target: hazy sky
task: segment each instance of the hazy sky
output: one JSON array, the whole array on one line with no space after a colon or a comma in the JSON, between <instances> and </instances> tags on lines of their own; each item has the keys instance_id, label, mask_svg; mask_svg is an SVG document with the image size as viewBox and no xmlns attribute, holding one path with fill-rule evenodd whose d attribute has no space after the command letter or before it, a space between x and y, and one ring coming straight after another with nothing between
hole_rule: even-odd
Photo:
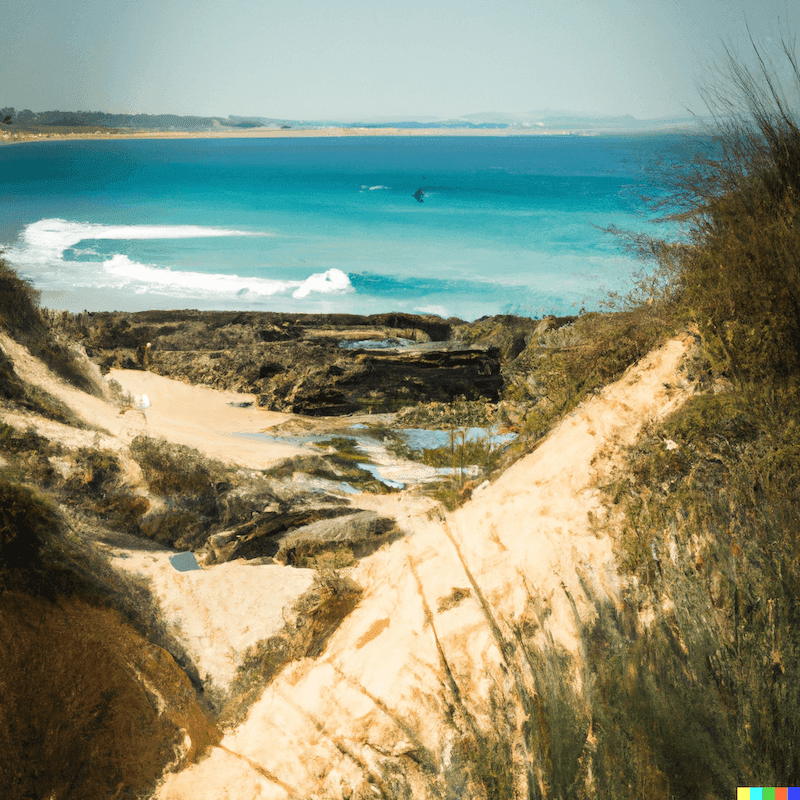
<instances>
[{"instance_id":1,"label":"hazy sky","mask_svg":"<svg viewBox=\"0 0 800 800\"><path fill-rule=\"evenodd\" d=\"M295 119L435 116L447 117L482 111L525 111L548 108L582 112L654 117L703 110L693 86L720 48L720 39L744 46L745 21L760 42L779 34L781 20L800 30L800 3L783 0L337 0L1 0L0 9L4 48L0 60L0 105L43 110L93 110L210 115L255 115Z\"/></svg>"}]
</instances>

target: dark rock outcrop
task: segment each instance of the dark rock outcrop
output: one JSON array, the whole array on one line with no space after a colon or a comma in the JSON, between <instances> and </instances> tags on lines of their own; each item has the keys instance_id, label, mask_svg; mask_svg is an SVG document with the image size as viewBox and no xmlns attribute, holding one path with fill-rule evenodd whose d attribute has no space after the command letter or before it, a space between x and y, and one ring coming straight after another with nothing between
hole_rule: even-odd
<instances>
[{"instance_id":1,"label":"dark rock outcrop","mask_svg":"<svg viewBox=\"0 0 800 800\"><path fill-rule=\"evenodd\" d=\"M345 545L359 558L369 554L388 541L392 532L398 533L394 520L380 516L373 511L357 511L348 515L321 520L298 528L280 537L278 541L278 548L274 557L276 561L289 565L295 565L308 558L323 551Z\"/></svg>"},{"instance_id":2,"label":"dark rock outcrop","mask_svg":"<svg viewBox=\"0 0 800 800\"><path fill-rule=\"evenodd\" d=\"M377 412L391 411L420 402L447 402L457 398L498 400L502 387L499 356L495 348L431 344L380 349L340 350L333 363L296 366L287 365L285 371L275 376L259 395L259 404L274 410L310 415L335 415L367 410Z\"/></svg>"},{"instance_id":3,"label":"dark rock outcrop","mask_svg":"<svg viewBox=\"0 0 800 800\"><path fill-rule=\"evenodd\" d=\"M352 515L353 509L344 505L321 505L314 507L304 507L270 511L259 515L252 520L227 531L220 532L209 537L203 549L206 566L242 558L249 560L259 558L276 556L280 546L279 537L295 529L326 519Z\"/></svg>"},{"instance_id":4,"label":"dark rock outcrop","mask_svg":"<svg viewBox=\"0 0 800 800\"><path fill-rule=\"evenodd\" d=\"M61 314L52 321L64 332L81 343L103 369L134 366L195 383L257 394L261 405L271 409L309 415L341 415L361 411L388 412L421 402L447 402L458 399L498 401L502 390L501 351L480 341L480 336L461 336L462 341L452 341L453 330L470 326L462 321L399 313L389 313L363 317L345 314L285 314L246 312L157 311L138 313Z\"/></svg>"}]
</instances>

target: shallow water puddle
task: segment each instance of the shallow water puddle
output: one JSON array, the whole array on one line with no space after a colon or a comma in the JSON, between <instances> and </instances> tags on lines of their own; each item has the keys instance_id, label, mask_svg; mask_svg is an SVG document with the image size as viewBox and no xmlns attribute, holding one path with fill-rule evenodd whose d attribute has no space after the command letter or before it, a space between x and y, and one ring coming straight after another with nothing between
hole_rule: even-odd
<instances>
[{"instance_id":1,"label":"shallow water puddle","mask_svg":"<svg viewBox=\"0 0 800 800\"><path fill-rule=\"evenodd\" d=\"M318 453L320 444L338 438L349 442L367 457L356 465L390 488L402 489L410 485L428 482L460 471L462 475L471 477L479 473L478 467L466 465L462 468L429 466L410 459L399 457L390 451L391 440L381 431L375 430L362 423L356 423L348 428L352 433L335 432L297 435L278 435L266 433L239 433L235 436L273 443L290 444ZM416 451L441 448L464 442L486 441L494 447L513 441L517 434L511 433L499 434L492 428L471 427L451 430L411 428L398 429L394 431L410 449ZM350 487L344 491L356 491Z\"/></svg>"},{"instance_id":2,"label":"shallow water puddle","mask_svg":"<svg viewBox=\"0 0 800 800\"><path fill-rule=\"evenodd\" d=\"M494 428L472 427L468 428L457 428L452 430L412 428L398 429L397 433L403 437L406 443L411 450L437 449L450 446L453 441L458 444L463 441L470 442L485 441L494 446L508 443L517 437L517 433L497 433Z\"/></svg>"},{"instance_id":3,"label":"shallow water puddle","mask_svg":"<svg viewBox=\"0 0 800 800\"><path fill-rule=\"evenodd\" d=\"M193 552L188 551L175 554L169 556L169 562L177 572L186 572L202 569L198 563Z\"/></svg>"}]
</instances>

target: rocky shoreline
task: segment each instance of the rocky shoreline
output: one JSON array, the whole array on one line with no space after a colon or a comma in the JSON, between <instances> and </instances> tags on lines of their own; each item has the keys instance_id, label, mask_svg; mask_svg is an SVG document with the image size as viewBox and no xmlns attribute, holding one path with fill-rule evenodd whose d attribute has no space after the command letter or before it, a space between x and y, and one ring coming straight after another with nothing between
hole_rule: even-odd
<instances>
[{"instance_id":1,"label":"rocky shoreline","mask_svg":"<svg viewBox=\"0 0 800 800\"><path fill-rule=\"evenodd\" d=\"M535 336L573 321L574 317L535 320L507 315L473 321L396 313L366 316L343 314L287 314L258 312L151 311L138 313L106 312L74 314L51 312L52 327L81 345L105 373L112 368L143 369L196 384L258 395L258 405L271 410L314 416L392 412L426 403L450 403L456 400L496 403L503 399L507 373Z\"/></svg>"}]
</instances>

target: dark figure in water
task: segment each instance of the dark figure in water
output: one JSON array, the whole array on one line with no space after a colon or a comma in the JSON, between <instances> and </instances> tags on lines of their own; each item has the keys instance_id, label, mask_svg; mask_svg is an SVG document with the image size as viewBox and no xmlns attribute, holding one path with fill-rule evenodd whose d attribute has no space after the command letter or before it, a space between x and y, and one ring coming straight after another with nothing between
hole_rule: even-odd
<instances>
[{"instance_id":1,"label":"dark figure in water","mask_svg":"<svg viewBox=\"0 0 800 800\"><path fill-rule=\"evenodd\" d=\"M422 188L418 188L418 190L413 195L416 199L420 203L424 202L423 198L424 194Z\"/></svg>"}]
</instances>

